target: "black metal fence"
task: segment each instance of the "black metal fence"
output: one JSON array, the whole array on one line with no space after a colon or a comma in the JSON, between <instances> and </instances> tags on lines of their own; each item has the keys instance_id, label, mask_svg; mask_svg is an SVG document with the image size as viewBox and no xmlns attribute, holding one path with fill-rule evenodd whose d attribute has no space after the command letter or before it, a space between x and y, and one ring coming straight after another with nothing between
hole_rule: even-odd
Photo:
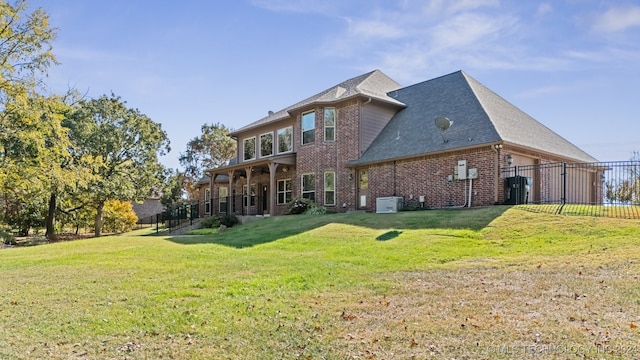
<instances>
[{"instance_id":1,"label":"black metal fence","mask_svg":"<svg viewBox=\"0 0 640 360\"><path fill-rule=\"evenodd\" d=\"M147 226L155 227L156 232L164 231L166 230L170 232L185 225L192 225L194 221L200 217L199 211L200 207L198 202L187 204L183 204L176 206L168 206L163 212L150 216L139 218L137 224L139 228Z\"/></svg>"},{"instance_id":2,"label":"black metal fence","mask_svg":"<svg viewBox=\"0 0 640 360\"><path fill-rule=\"evenodd\" d=\"M576 163L551 163L503 168L502 175L504 182L504 203L518 205L532 211L551 212L555 213L626 218L640 218L640 161L626 161L622 162Z\"/></svg>"},{"instance_id":3,"label":"black metal fence","mask_svg":"<svg viewBox=\"0 0 640 360\"><path fill-rule=\"evenodd\" d=\"M204 208L205 214L218 215L225 214L229 214L241 216L248 215L264 215L269 213L268 203L266 198L262 196L252 196L238 195L236 196L230 196L219 198L212 197L209 202L206 202Z\"/></svg>"}]
</instances>

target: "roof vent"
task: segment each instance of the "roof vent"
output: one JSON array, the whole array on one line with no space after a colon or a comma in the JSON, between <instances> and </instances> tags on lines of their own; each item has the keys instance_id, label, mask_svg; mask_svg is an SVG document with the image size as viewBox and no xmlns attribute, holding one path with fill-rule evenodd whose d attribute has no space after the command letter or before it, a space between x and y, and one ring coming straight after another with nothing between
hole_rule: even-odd
<instances>
[{"instance_id":1,"label":"roof vent","mask_svg":"<svg viewBox=\"0 0 640 360\"><path fill-rule=\"evenodd\" d=\"M273 115L275 113L273 111L269 110L268 113L269 116Z\"/></svg>"}]
</instances>

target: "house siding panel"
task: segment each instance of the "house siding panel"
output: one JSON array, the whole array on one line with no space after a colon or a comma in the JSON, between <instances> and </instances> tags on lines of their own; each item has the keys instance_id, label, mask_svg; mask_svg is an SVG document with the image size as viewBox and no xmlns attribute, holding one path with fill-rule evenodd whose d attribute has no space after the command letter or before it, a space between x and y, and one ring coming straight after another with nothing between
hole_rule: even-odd
<instances>
[{"instance_id":1,"label":"house siding panel","mask_svg":"<svg viewBox=\"0 0 640 360\"><path fill-rule=\"evenodd\" d=\"M360 154L364 152L371 144L396 113L397 109L381 104L371 103L362 106L362 124Z\"/></svg>"}]
</instances>

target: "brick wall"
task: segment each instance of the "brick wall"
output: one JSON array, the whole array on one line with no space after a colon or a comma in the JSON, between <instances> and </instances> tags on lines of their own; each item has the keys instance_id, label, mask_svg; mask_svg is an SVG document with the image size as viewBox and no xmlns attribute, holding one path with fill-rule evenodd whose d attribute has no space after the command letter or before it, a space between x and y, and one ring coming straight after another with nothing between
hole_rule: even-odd
<instances>
[{"instance_id":1,"label":"brick wall","mask_svg":"<svg viewBox=\"0 0 640 360\"><path fill-rule=\"evenodd\" d=\"M400 196L407 202L413 200L417 203L421 195L425 197L425 207L443 207L468 205L469 189L471 185L472 206L482 206L491 205L496 202L496 152L492 150L490 145L482 148L421 157L374 165L369 168L369 187L368 208L375 210L375 202L377 197ZM458 160L467 160L467 169L478 168L478 178L473 180L457 180L449 181L448 176L454 174L454 168L458 165Z\"/></svg>"}]
</instances>

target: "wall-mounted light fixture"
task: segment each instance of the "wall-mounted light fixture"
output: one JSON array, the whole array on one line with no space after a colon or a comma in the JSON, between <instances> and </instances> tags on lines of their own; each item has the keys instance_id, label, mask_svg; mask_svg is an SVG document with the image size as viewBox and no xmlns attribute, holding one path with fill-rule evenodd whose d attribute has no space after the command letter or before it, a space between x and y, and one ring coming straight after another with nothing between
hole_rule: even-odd
<instances>
[{"instance_id":1,"label":"wall-mounted light fixture","mask_svg":"<svg viewBox=\"0 0 640 360\"><path fill-rule=\"evenodd\" d=\"M349 175L349 179L350 181L353 180L353 174L350 173Z\"/></svg>"},{"instance_id":2,"label":"wall-mounted light fixture","mask_svg":"<svg viewBox=\"0 0 640 360\"><path fill-rule=\"evenodd\" d=\"M503 145L501 144L495 144L494 147L496 150L499 150L503 148Z\"/></svg>"},{"instance_id":3,"label":"wall-mounted light fixture","mask_svg":"<svg viewBox=\"0 0 640 360\"><path fill-rule=\"evenodd\" d=\"M509 166L511 166L513 162L513 158L511 154L507 154L506 157L506 161Z\"/></svg>"},{"instance_id":4,"label":"wall-mounted light fixture","mask_svg":"<svg viewBox=\"0 0 640 360\"><path fill-rule=\"evenodd\" d=\"M288 168L289 167L285 166L283 167L282 168L282 172L284 173L288 172Z\"/></svg>"}]
</instances>

